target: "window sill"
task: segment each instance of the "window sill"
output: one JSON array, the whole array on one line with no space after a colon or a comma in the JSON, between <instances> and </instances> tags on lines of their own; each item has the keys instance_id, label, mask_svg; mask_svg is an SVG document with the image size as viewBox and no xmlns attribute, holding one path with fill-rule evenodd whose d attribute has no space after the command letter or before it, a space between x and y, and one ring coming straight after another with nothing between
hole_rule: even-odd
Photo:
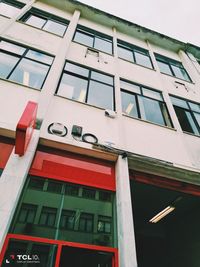
<instances>
[{"instance_id":1,"label":"window sill","mask_svg":"<svg viewBox=\"0 0 200 267\"><path fill-rule=\"evenodd\" d=\"M87 46L83 44L76 41L72 40L73 43L80 45L87 48L87 49L91 49L97 52L101 53L114 57L113 52L112 54L107 52L105 52L101 50L99 50L93 47Z\"/></svg>"},{"instance_id":2,"label":"window sill","mask_svg":"<svg viewBox=\"0 0 200 267\"><path fill-rule=\"evenodd\" d=\"M162 74L172 78L176 81L177 79L177 83L178 82L182 81L182 83L185 82L189 84L194 84L192 85L196 84L192 81L188 81L177 77L166 73L160 72Z\"/></svg>"},{"instance_id":3,"label":"window sill","mask_svg":"<svg viewBox=\"0 0 200 267\"><path fill-rule=\"evenodd\" d=\"M62 38L63 38L63 37L65 34L67 30L67 28L65 31L63 35L62 36L55 33L50 32L40 28L36 27L35 26L24 23L23 21L17 20L16 22L21 24L24 25L31 27L31 28L39 30L39 31L47 33L52 35L55 36Z\"/></svg>"},{"instance_id":4,"label":"window sill","mask_svg":"<svg viewBox=\"0 0 200 267\"><path fill-rule=\"evenodd\" d=\"M154 67L151 68L140 64L135 63L137 62L129 61L129 60L118 57L118 59L132 64L137 66L142 67L149 70L156 71Z\"/></svg>"},{"instance_id":5,"label":"window sill","mask_svg":"<svg viewBox=\"0 0 200 267\"><path fill-rule=\"evenodd\" d=\"M43 88L39 89L25 85L21 83L20 83L10 80L2 78L0 78L0 81L4 81L5 82L14 84L20 86L33 90L40 92L42 89Z\"/></svg>"},{"instance_id":6,"label":"window sill","mask_svg":"<svg viewBox=\"0 0 200 267\"><path fill-rule=\"evenodd\" d=\"M150 121L148 121L138 118L133 117L126 114L122 114L122 116L127 117L131 119L132 119L142 122L153 125L161 127L165 129L171 130L175 132L176 132L178 131L174 128L167 126L162 125L157 123L154 123Z\"/></svg>"},{"instance_id":7,"label":"window sill","mask_svg":"<svg viewBox=\"0 0 200 267\"><path fill-rule=\"evenodd\" d=\"M83 102L82 102L72 99L62 96L58 95L59 94L54 94L55 97L57 97L69 100L70 101L80 104L94 108L105 111L107 109L99 107L98 106L94 106L94 105ZM114 110L113 110L114 112L116 111Z\"/></svg>"},{"instance_id":8,"label":"window sill","mask_svg":"<svg viewBox=\"0 0 200 267\"><path fill-rule=\"evenodd\" d=\"M188 135L191 136L195 137L200 138L200 135L198 135L191 133L183 131L183 133Z\"/></svg>"}]
</instances>

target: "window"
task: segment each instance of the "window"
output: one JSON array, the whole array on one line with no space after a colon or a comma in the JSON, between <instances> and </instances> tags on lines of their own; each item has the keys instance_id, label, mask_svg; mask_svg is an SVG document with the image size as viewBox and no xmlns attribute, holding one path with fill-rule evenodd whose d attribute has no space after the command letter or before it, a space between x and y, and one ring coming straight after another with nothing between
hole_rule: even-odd
<instances>
[{"instance_id":1,"label":"window","mask_svg":"<svg viewBox=\"0 0 200 267\"><path fill-rule=\"evenodd\" d=\"M178 78L182 79L186 81L191 82L191 80L187 72L183 66L182 63L166 57L159 55L156 54L156 59L161 72L175 77Z\"/></svg>"},{"instance_id":2,"label":"window","mask_svg":"<svg viewBox=\"0 0 200 267\"><path fill-rule=\"evenodd\" d=\"M28 187L32 189L41 190L43 190L45 180L38 177L31 177L29 183Z\"/></svg>"},{"instance_id":3,"label":"window","mask_svg":"<svg viewBox=\"0 0 200 267\"><path fill-rule=\"evenodd\" d=\"M97 231L103 233L111 233L111 218L106 216L98 216L98 222Z\"/></svg>"},{"instance_id":4,"label":"window","mask_svg":"<svg viewBox=\"0 0 200 267\"><path fill-rule=\"evenodd\" d=\"M172 127L171 121L165 104L161 93L142 86L124 81L121 80L121 91L122 107L123 113L128 115L132 117L138 118L165 126Z\"/></svg>"},{"instance_id":5,"label":"window","mask_svg":"<svg viewBox=\"0 0 200 267\"><path fill-rule=\"evenodd\" d=\"M37 209L37 206L36 205L26 204L22 204L19 215L18 220L21 223L33 223L34 221Z\"/></svg>"},{"instance_id":6,"label":"window","mask_svg":"<svg viewBox=\"0 0 200 267\"><path fill-rule=\"evenodd\" d=\"M137 64L140 65L147 67L152 69L153 67L150 56L148 51L142 48L137 47L133 45L126 43L122 41L118 41L118 45L117 43L118 49L118 57Z\"/></svg>"},{"instance_id":7,"label":"window","mask_svg":"<svg viewBox=\"0 0 200 267\"><path fill-rule=\"evenodd\" d=\"M24 85L32 87L37 89L41 89L53 61L53 57L37 51L32 49L29 49L23 46L15 44L2 40L0 42L0 66L1 64L0 73L0 78L6 79L20 83Z\"/></svg>"},{"instance_id":8,"label":"window","mask_svg":"<svg viewBox=\"0 0 200 267\"><path fill-rule=\"evenodd\" d=\"M42 210L39 222L40 225L43 225L53 227L55 224L56 214L57 210L55 208L43 207Z\"/></svg>"},{"instance_id":9,"label":"window","mask_svg":"<svg viewBox=\"0 0 200 267\"><path fill-rule=\"evenodd\" d=\"M109 54L113 54L113 49L112 38L106 35L81 26L78 26L78 27L74 36L74 37L73 41L77 42L86 46L94 48L101 51Z\"/></svg>"},{"instance_id":10,"label":"window","mask_svg":"<svg viewBox=\"0 0 200 267\"><path fill-rule=\"evenodd\" d=\"M173 105L180 124L183 131L197 135L200 135L200 106L198 103L194 103L186 100L174 97L171 97L172 103Z\"/></svg>"},{"instance_id":11,"label":"window","mask_svg":"<svg viewBox=\"0 0 200 267\"><path fill-rule=\"evenodd\" d=\"M103 191L99 191L99 200L103 201L107 201L110 202L111 200L111 196L113 195L109 192Z\"/></svg>"},{"instance_id":12,"label":"window","mask_svg":"<svg viewBox=\"0 0 200 267\"><path fill-rule=\"evenodd\" d=\"M67 21L63 19L53 15L49 13L44 12L34 8L33 8L25 14L21 19L21 21L25 22L27 24L46 31L56 34L60 36L63 36L67 28L68 23Z\"/></svg>"},{"instance_id":13,"label":"window","mask_svg":"<svg viewBox=\"0 0 200 267\"><path fill-rule=\"evenodd\" d=\"M93 214L85 213L81 213L79 221L79 230L81 231L88 232L92 232L93 230L93 222L94 216Z\"/></svg>"},{"instance_id":14,"label":"window","mask_svg":"<svg viewBox=\"0 0 200 267\"><path fill-rule=\"evenodd\" d=\"M75 213L76 215L75 211L66 210L62 210L61 218L60 223L60 227L68 230L74 230L75 218Z\"/></svg>"},{"instance_id":15,"label":"window","mask_svg":"<svg viewBox=\"0 0 200 267\"><path fill-rule=\"evenodd\" d=\"M50 192L61 194L62 188L62 183L60 183L52 181L49 180L47 188L47 191Z\"/></svg>"},{"instance_id":16,"label":"window","mask_svg":"<svg viewBox=\"0 0 200 267\"><path fill-rule=\"evenodd\" d=\"M75 185L72 185L66 184L65 190L65 194L68 195L74 196L78 196L79 190L79 186Z\"/></svg>"},{"instance_id":17,"label":"window","mask_svg":"<svg viewBox=\"0 0 200 267\"><path fill-rule=\"evenodd\" d=\"M99 72L80 66L67 62L66 62L61 79L59 86L57 90L57 95L72 99L77 101L86 103L106 109L114 110L114 84L113 77L108 75L103 74Z\"/></svg>"},{"instance_id":18,"label":"window","mask_svg":"<svg viewBox=\"0 0 200 267\"><path fill-rule=\"evenodd\" d=\"M82 196L82 197L91 199L95 199L95 195L96 191L92 189L84 188L83 187Z\"/></svg>"},{"instance_id":19,"label":"window","mask_svg":"<svg viewBox=\"0 0 200 267\"><path fill-rule=\"evenodd\" d=\"M1 15L11 18L15 16L24 5L25 4L16 1L8 0L1 0L0 3L0 15Z\"/></svg>"}]
</instances>

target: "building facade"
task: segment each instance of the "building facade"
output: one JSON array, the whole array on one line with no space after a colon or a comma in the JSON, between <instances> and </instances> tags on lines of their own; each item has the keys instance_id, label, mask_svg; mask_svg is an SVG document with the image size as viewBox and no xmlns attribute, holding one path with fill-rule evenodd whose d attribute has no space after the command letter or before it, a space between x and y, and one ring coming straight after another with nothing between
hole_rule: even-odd
<instances>
[{"instance_id":1,"label":"building facade","mask_svg":"<svg viewBox=\"0 0 200 267\"><path fill-rule=\"evenodd\" d=\"M73 0L20 0L0 0L0 186L0 266L83 267L153 267L178 267L199 266L200 233L199 229L200 215L200 48L171 38Z\"/></svg>"}]
</instances>

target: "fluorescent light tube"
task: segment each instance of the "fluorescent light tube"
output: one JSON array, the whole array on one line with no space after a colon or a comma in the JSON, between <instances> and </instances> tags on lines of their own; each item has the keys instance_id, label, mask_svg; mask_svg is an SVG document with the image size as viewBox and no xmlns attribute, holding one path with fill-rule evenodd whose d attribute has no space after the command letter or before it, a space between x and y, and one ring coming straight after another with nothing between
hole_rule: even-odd
<instances>
[{"instance_id":1,"label":"fluorescent light tube","mask_svg":"<svg viewBox=\"0 0 200 267\"><path fill-rule=\"evenodd\" d=\"M86 91L82 89L79 96L78 101L83 102L85 101Z\"/></svg>"},{"instance_id":2,"label":"fluorescent light tube","mask_svg":"<svg viewBox=\"0 0 200 267\"><path fill-rule=\"evenodd\" d=\"M23 76L23 84L27 86L29 86L29 78L30 76L29 72L24 71Z\"/></svg>"},{"instance_id":3,"label":"fluorescent light tube","mask_svg":"<svg viewBox=\"0 0 200 267\"><path fill-rule=\"evenodd\" d=\"M152 223L157 223L159 221L174 210L176 208L172 206L169 206L167 207L156 215L151 219L148 221Z\"/></svg>"},{"instance_id":4,"label":"fluorescent light tube","mask_svg":"<svg viewBox=\"0 0 200 267\"><path fill-rule=\"evenodd\" d=\"M133 103L129 103L129 104L125 112L127 113L125 114L130 114L131 110L132 111L134 104Z\"/></svg>"}]
</instances>

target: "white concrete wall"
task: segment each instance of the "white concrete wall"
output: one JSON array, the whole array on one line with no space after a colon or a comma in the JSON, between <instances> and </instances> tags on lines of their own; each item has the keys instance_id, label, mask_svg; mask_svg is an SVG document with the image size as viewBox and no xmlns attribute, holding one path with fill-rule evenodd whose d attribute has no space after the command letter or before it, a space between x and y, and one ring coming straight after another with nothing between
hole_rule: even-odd
<instances>
[{"instance_id":1,"label":"white concrete wall","mask_svg":"<svg viewBox=\"0 0 200 267\"><path fill-rule=\"evenodd\" d=\"M168 96L170 94L196 101L200 101L200 95L199 91L200 84L198 80L194 84L160 73L156 65L154 70L137 65L107 54L100 52L100 61L94 56L85 56L87 48L85 46L75 43L68 44L67 37L72 38L76 25L70 28L71 32L67 32L64 39L44 31L37 29L16 21L12 23L4 33L4 37L47 52L56 57L56 66L52 67L54 72L50 72L51 76L47 78L46 84L41 92L9 82L0 81L1 96L0 101L0 120L1 126L13 130L25 105L28 100L39 101L39 117L44 119L41 133L41 137L53 139L57 140L57 137L48 134L47 129L48 125L53 122L60 122L67 126L69 131L74 124L80 125L84 128L84 132L90 132L95 134L101 142L108 141L113 143L119 148L124 148L131 152L189 166L194 166L200 169L200 164L198 160L199 148L199 137L183 134L179 126ZM118 113L115 119L106 118L103 110L89 105L76 102L56 96L54 96L61 70L64 63L64 58L61 58L61 50L65 47L65 43L69 45L69 49L62 53L65 59L79 63L112 75L116 75L115 83L118 84L119 77L154 88L163 92L169 108L171 117L177 131L170 130L166 128L132 118L122 116L120 109L117 107ZM102 26L81 17L77 23L104 33L144 48L149 49L148 43L143 41L116 31L116 35L111 27ZM189 64L186 57L183 52L178 53L164 49L155 45L151 45L151 55L154 57L153 53L158 53L173 59L181 61L189 70L190 74L196 71ZM63 17L69 20L72 19L72 14L64 10L60 10L37 1L33 6ZM0 22L5 23L8 19L0 17ZM72 137L69 134L68 141L73 143ZM183 83L183 85L176 85L175 81ZM65 143L66 139L59 138L60 141ZM120 101L120 94L117 94L118 101ZM10 99L9 106L6 102ZM175 142L177 146L175 150L174 146ZM58 66L60 61L60 68L55 67ZM55 70L59 68L59 73ZM56 74L56 79L52 76ZM193 143L197 144L195 147Z\"/></svg>"}]
</instances>

